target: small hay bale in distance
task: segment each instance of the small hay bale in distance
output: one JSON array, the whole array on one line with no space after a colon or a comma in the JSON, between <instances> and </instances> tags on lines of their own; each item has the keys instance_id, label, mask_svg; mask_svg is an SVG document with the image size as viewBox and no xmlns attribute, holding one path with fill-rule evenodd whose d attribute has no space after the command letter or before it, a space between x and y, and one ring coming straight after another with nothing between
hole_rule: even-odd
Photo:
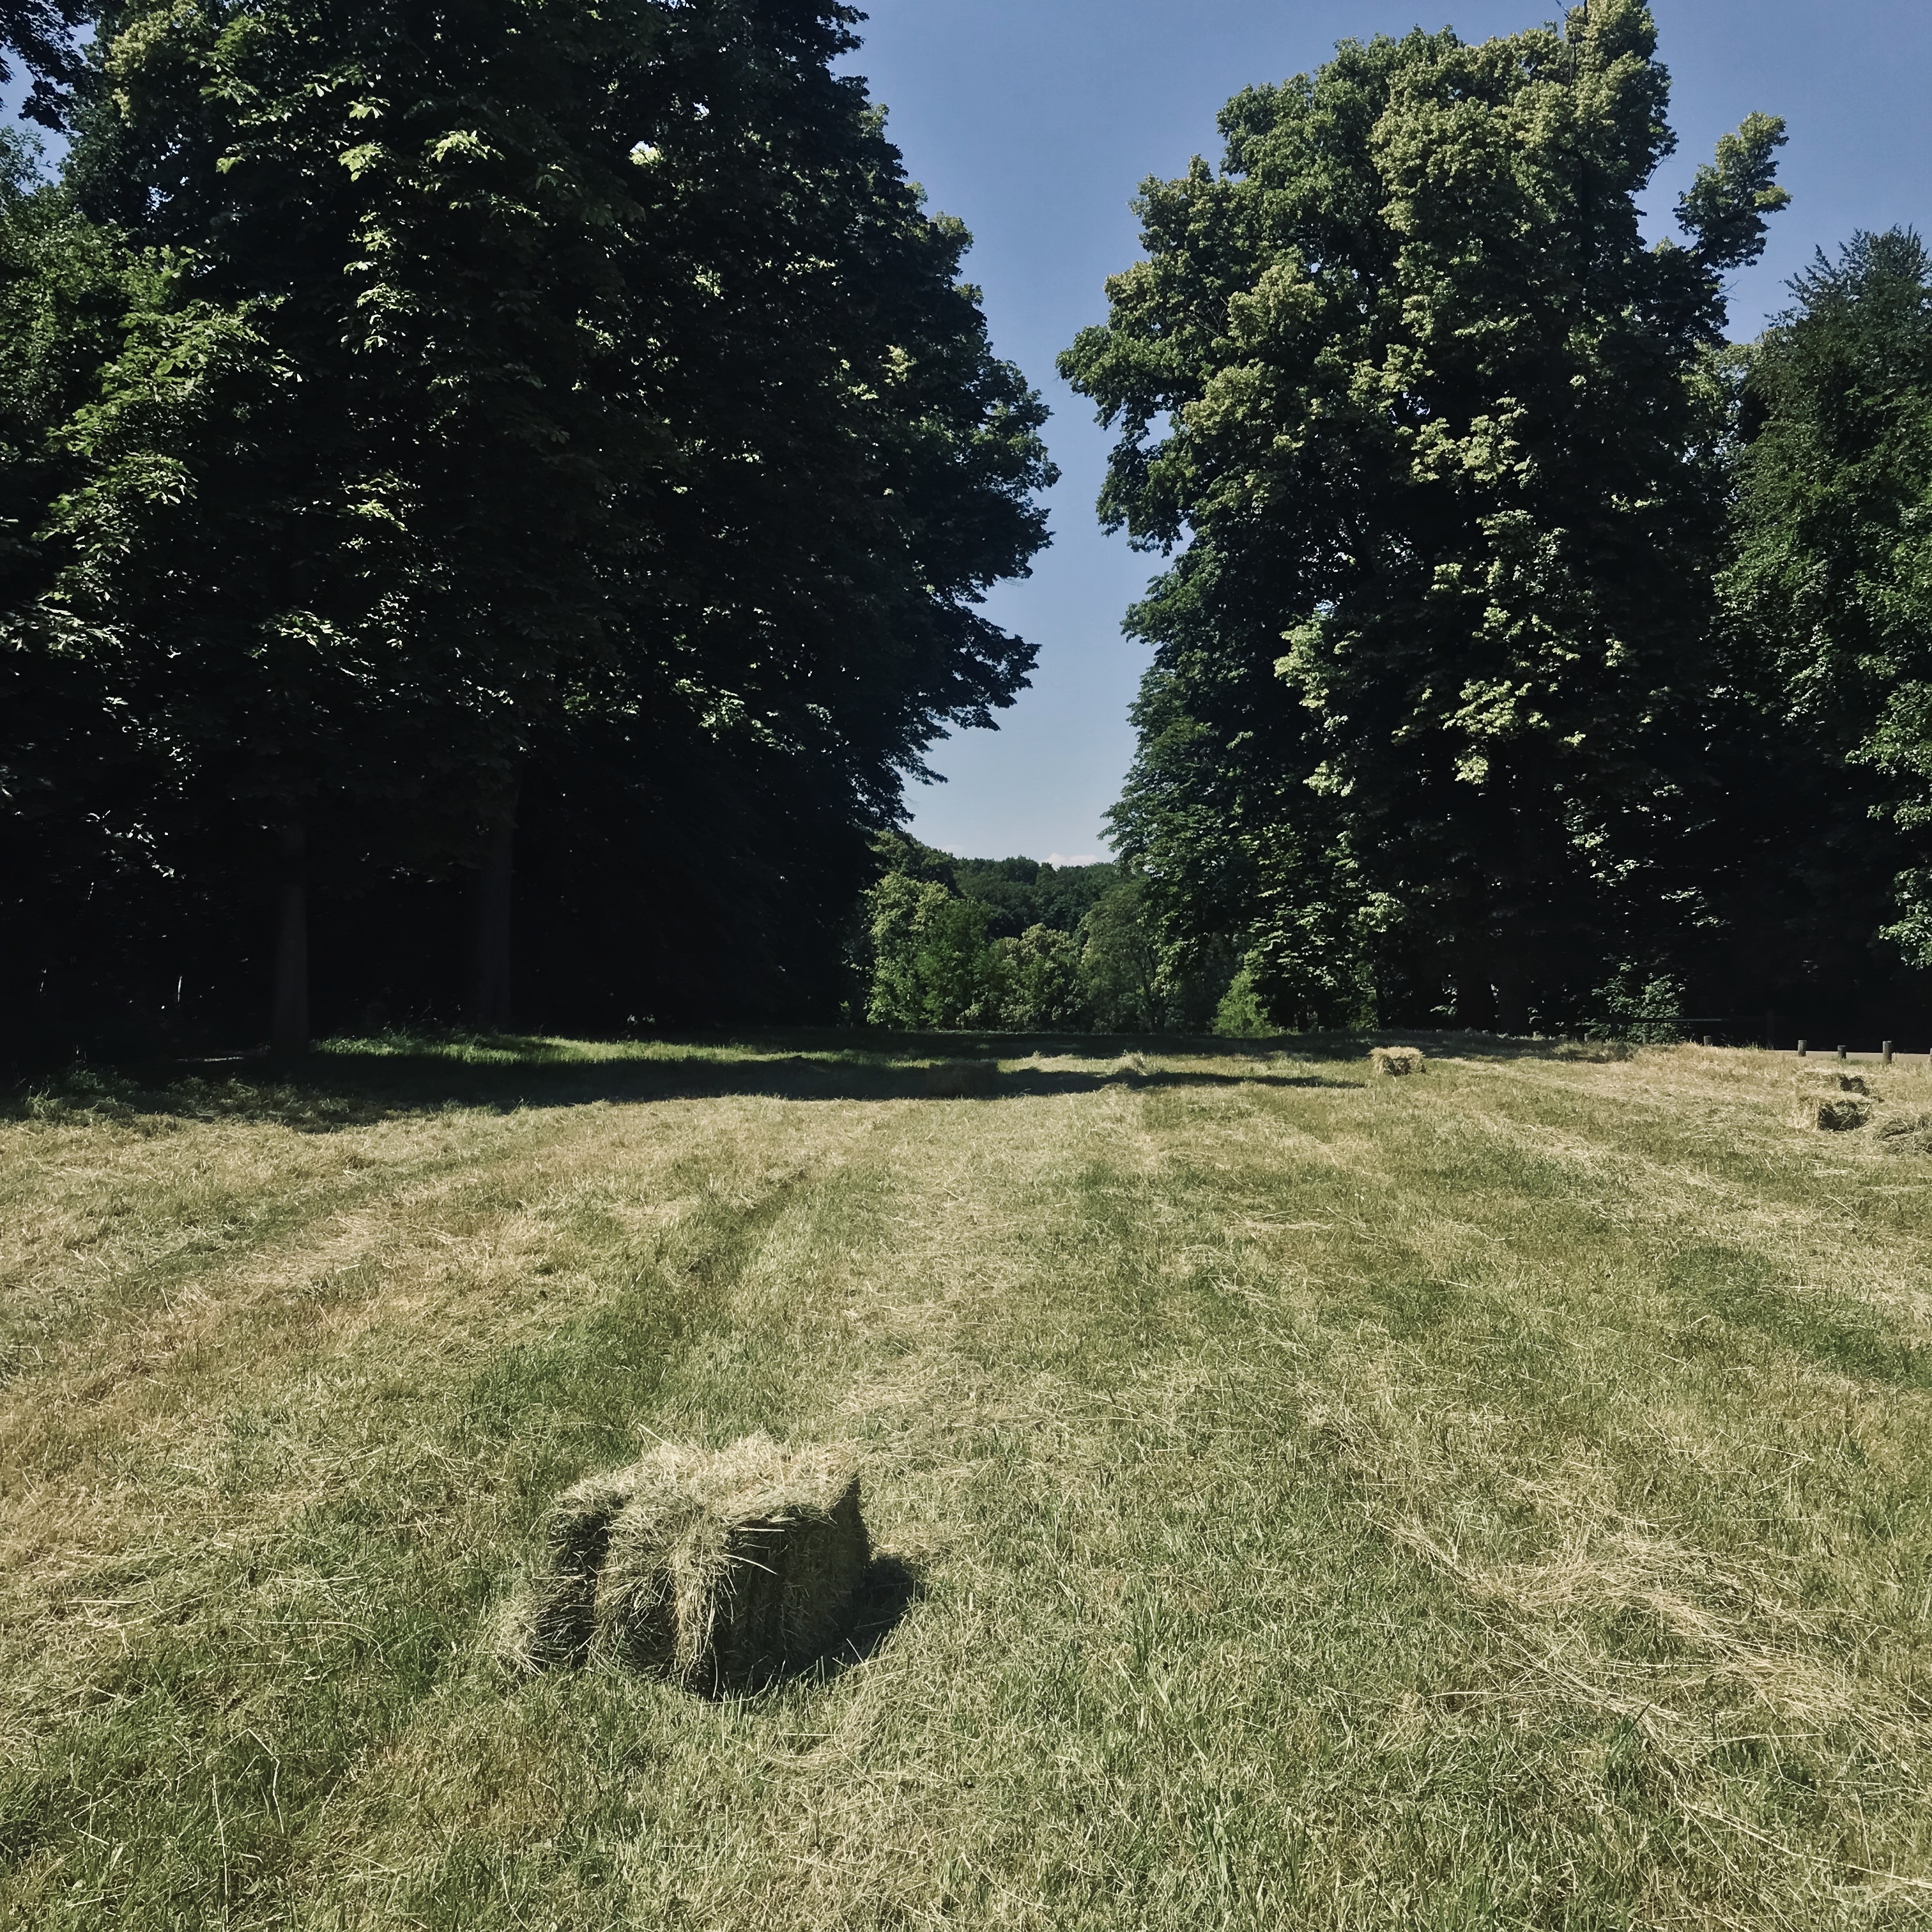
<instances>
[{"instance_id":1,"label":"small hay bale in distance","mask_svg":"<svg viewBox=\"0 0 1932 1932\"><path fill-rule=\"evenodd\" d=\"M1372 1048L1369 1058L1372 1075L1379 1077L1400 1077L1421 1072L1426 1063L1421 1049L1412 1046Z\"/></svg>"},{"instance_id":2,"label":"small hay bale in distance","mask_svg":"<svg viewBox=\"0 0 1932 1932\"><path fill-rule=\"evenodd\" d=\"M1845 1094L1869 1097L1871 1090L1863 1076L1828 1068L1810 1068L1799 1071L1795 1076L1795 1083L1802 1096L1819 1093L1830 1094Z\"/></svg>"},{"instance_id":3,"label":"small hay bale in distance","mask_svg":"<svg viewBox=\"0 0 1932 1932\"><path fill-rule=\"evenodd\" d=\"M962 1060L937 1062L926 1068L922 1084L924 1096L933 1098L987 1097L998 1093L1000 1070L997 1061Z\"/></svg>"},{"instance_id":4,"label":"small hay bale in distance","mask_svg":"<svg viewBox=\"0 0 1932 1932\"><path fill-rule=\"evenodd\" d=\"M568 1665L611 1664L706 1693L754 1686L824 1654L836 1640L872 1558L861 1512L856 1455L842 1446L788 1450L763 1436L752 1436L719 1452L665 1444L632 1466L586 1478L560 1497L545 1525L543 1557L512 1606L501 1648L508 1661L528 1672Z\"/></svg>"},{"instance_id":5,"label":"small hay bale in distance","mask_svg":"<svg viewBox=\"0 0 1932 1932\"><path fill-rule=\"evenodd\" d=\"M1830 1132L1852 1131L1864 1127L1872 1117L1869 1103L1857 1096L1811 1094L1801 1096L1798 1117L1798 1125L1806 1129Z\"/></svg>"}]
</instances>

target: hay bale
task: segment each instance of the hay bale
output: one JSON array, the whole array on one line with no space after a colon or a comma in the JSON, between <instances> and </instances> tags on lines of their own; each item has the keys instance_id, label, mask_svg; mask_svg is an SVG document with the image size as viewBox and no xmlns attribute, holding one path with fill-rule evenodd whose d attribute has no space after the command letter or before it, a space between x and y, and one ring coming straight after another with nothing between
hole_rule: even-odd
<instances>
[{"instance_id":1,"label":"hay bale","mask_svg":"<svg viewBox=\"0 0 1932 1932\"><path fill-rule=\"evenodd\" d=\"M943 1098L986 1097L998 1092L1000 1070L997 1061L950 1060L933 1064L925 1070L923 1090L926 1097Z\"/></svg>"},{"instance_id":2,"label":"hay bale","mask_svg":"<svg viewBox=\"0 0 1932 1932\"><path fill-rule=\"evenodd\" d=\"M755 1684L823 1654L835 1640L870 1560L855 1456L841 1448L789 1450L756 1435L716 1453L667 1444L628 1468L587 1478L560 1497L544 1527L543 1557L514 1604L503 1648L511 1661L527 1671L583 1663L615 1664L706 1692Z\"/></svg>"},{"instance_id":3,"label":"hay bale","mask_svg":"<svg viewBox=\"0 0 1932 1932\"><path fill-rule=\"evenodd\" d=\"M1801 1096L1798 1124L1808 1129L1832 1132L1851 1131L1862 1128L1871 1118L1871 1108L1867 1102L1854 1096L1832 1096L1815 1095Z\"/></svg>"},{"instance_id":4,"label":"hay bale","mask_svg":"<svg viewBox=\"0 0 1932 1932\"><path fill-rule=\"evenodd\" d=\"M1862 1076L1827 1068L1813 1068L1800 1070L1795 1076L1795 1084L1802 1096L1818 1093L1831 1094L1844 1094L1869 1096L1872 1092Z\"/></svg>"},{"instance_id":5,"label":"hay bale","mask_svg":"<svg viewBox=\"0 0 1932 1932\"><path fill-rule=\"evenodd\" d=\"M1371 1073L1379 1077L1397 1077L1420 1073L1425 1067L1424 1057L1420 1049L1411 1046L1372 1048L1370 1056Z\"/></svg>"},{"instance_id":6,"label":"hay bale","mask_svg":"<svg viewBox=\"0 0 1932 1932\"><path fill-rule=\"evenodd\" d=\"M1887 1153L1932 1154L1932 1113L1919 1111L1894 1114L1880 1120L1876 1132Z\"/></svg>"}]
</instances>

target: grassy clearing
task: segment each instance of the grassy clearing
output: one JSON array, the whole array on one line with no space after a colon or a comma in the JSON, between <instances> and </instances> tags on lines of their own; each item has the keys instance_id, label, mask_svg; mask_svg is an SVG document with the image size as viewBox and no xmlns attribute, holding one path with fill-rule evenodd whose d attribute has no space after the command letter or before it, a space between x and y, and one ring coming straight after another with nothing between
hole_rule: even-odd
<instances>
[{"instance_id":1,"label":"grassy clearing","mask_svg":"<svg viewBox=\"0 0 1932 1932\"><path fill-rule=\"evenodd\" d=\"M1790 1064L1745 1052L1652 1048L1623 1064L1446 1048L1420 1078L1370 1081L1364 1048L1310 1046L1300 1058L1149 1048L1138 1066L1073 1042L1012 1059L997 1098L922 1098L928 1048L804 1040L715 1046L344 1045L281 1086L249 1077L65 1089L0 1122L0 1924L28 1927L818 1928L1900 1927L1931 1923L1932 1276L1925 1243L1932 1159L1794 1126ZM712 1701L604 1672L506 1683L483 1660L483 1636L554 1494L660 1435L718 1444L753 1430L862 1444L872 1530L916 1586L862 1660L748 1698ZM1932 1102L1932 1078L1898 1072L1884 1099Z\"/></svg>"}]
</instances>

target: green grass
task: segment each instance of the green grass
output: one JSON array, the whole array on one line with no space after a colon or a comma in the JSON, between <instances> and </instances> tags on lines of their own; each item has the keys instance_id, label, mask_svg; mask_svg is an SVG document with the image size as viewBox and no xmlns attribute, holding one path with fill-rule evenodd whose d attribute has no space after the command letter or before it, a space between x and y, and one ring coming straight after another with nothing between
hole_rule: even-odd
<instances>
[{"instance_id":1,"label":"green grass","mask_svg":"<svg viewBox=\"0 0 1932 1932\"><path fill-rule=\"evenodd\" d=\"M299 1066L77 1080L20 1101L0 1130L0 1924L33 1928L800 1928L1903 1927L1932 1924L1931 1159L1792 1125L1788 1062L1680 1048L1606 1064L1442 1042L1420 1078L1370 1082L1362 1046L1311 1042L1280 1055L1173 1042L1118 1061L1120 1042L1009 1042L998 1098L923 1100L922 1065L960 1043L808 1035L734 1042L338 1042ZM721 1444L751 1430L861 1444L869 1521L912 1588L862 1656L749 1698L710 1701L613 1673L506 1682L486 1661L488 1628L555 1492L658 1435ZM1932 1099L1932 1077L1898 1070L1886 1104Z\"/></svg>"}]
</instances>

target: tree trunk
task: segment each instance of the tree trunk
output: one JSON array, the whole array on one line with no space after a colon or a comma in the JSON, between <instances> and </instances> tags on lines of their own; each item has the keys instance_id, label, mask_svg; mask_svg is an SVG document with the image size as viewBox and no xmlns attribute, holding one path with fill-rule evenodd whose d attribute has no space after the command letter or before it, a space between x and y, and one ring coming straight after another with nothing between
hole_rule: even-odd
<instances>
[{"instance_id":1,"label":"tree trunk","mask_svg":"<svg viewBox=\"0 0 1932 1932\"><path fill-rule=\"evenodd\" d=\"M1509 964L1498 967L1494 991L1496 1029L1506 1034L1520 1036L1528 1031L1527 989L1522 975Z\"/></svg>"},{"instance_id":2,"label":"tree trunk","mask_svg":"<svg viewBox=\"0 0 1932 1932\"><path fill-rule=\"evenodd\" d=\"M1485 1031L1493 1030L1496 1022L1494 991L1486 950L1476 944L1466 944L1459 949L1456 964L1455 1012L1457 1027L1465 1030Z\"/></svg>"},{"instance_id":3,"label":"tree trunk","mask_svg":"<svg viewBox=\"0 0 1932 1932\"><path fill-rule=\"evenodd\" d=\"M280 836L279 856L278 921L272 1025L272 1044L275 1052L297 1053L306 1051L309 1041L309 971L306 890L306 830L298 824L284 826Z\"/></svg>"},{"instance_id":4,"label":"tree trunk","mask_svg":"<svg viewBox=\"0 0 1932 1932\"><path fill-rule=\"evenodd\" d=\"M511 793L502 815L486 834L476 891L470 1010L471 1024L480 1029L498 1031L509 1025L512 1012L511 936L516 806L519 788Z\"/></svg>"}]
</instances>

